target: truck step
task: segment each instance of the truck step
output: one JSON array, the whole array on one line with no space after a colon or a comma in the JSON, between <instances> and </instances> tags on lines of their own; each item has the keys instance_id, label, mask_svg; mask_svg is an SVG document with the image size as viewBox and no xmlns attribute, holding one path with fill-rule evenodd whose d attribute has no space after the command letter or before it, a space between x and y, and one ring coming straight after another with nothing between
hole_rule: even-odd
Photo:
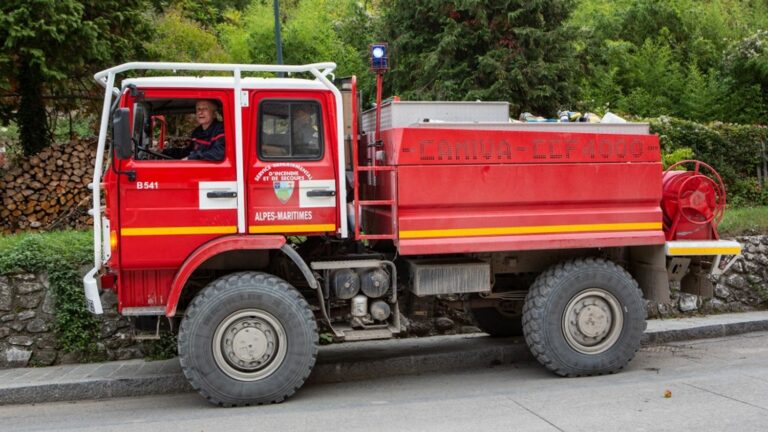
<instances>
[{"instance_id":1,"label":"truck step","mask_svg":"<svg viewBox=\"0 0 768 432\"><path fill-rule=\"evenodd\" d=\"M161 316L165 315L166 311L166 306L151 306L147 307L123 307L121 313L125 316Z\"/></svg>"},{"instance_id":2,"label":"truck step","mask_svg":"<svg viewBox=\"0 0 768 432\"><path fill-rule=\"evenodd\" d=\"M336 329L344 335L344 341L349 342L356 341L373 340L390 339L394 337L394 335L398 333L393 327L366 329L353 329L349 327L342 327Z\"/></svg>"}]
</instances>

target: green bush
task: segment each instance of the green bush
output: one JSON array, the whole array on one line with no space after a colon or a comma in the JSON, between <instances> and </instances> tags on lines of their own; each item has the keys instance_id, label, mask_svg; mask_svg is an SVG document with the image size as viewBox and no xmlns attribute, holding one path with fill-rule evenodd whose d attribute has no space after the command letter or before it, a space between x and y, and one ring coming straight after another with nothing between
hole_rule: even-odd
<instances>
[{"instance_id":1,"label":"green bush","mask_svg":"<svg viewBox=\"0 0 768 432\"><path fill-rule=\"evenodd\" d=\"M662 151L667 162L691 151L690 157L704 162L710 165L722 176L727 188L730 203L736 206L752 206L768 204L768 191L757 179L757 168L762 164L764 147L768 140L768 128L761 126L716 123L705 125L689 121L666 117L651 120L651 132L659 135Z\"/></svg>"},{"instance_id":2,"label":"green bush","mask_svg":"<svg viewBox=\"0 0 768 432\"><path fill-rule=\"evenodd\" d=\"M58 232L0 236L0 276L23 272L38 273L43 272L47 273L56 304L55 330L59 344L64 351L80 353L87 357L92 356L96 353L96 343L99 333L99 324L93 315L86 310L81 276L78 270L92 260L92 236L91 232L64 231Z\"/></svg>"}]
</instances>

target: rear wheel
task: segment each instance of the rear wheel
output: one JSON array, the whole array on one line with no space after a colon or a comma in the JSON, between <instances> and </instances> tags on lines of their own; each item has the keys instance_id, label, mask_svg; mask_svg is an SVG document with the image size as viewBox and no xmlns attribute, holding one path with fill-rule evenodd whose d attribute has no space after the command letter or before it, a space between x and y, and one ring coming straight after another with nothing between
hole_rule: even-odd
<instances>
[{"instance_id":1,"label":"rear wheel","mask_svg":"<svg viewBox=\"0 0 768 432\"><path fill-rule=\"evenodd\" d=\"M309 375L315 363L318 346L316 322L307 302L293 287L283 280L268 274L253 272L244 272L227 275L213 282L197 295L187 310L179 331L179 355L183 372L194 388L212 403L224 406L235 406L281 402L300 388Z\"/></svg>"},{"instance_id":2,"label":"rear wheel","mask_svg":"<svg viewBox=\"0 0 768 432\"><path fill-rule=\"evenodd\" d=\"M639 348L642 335L645 328L645 307L637 282L622 268L614 263L603 259L588 258L569 261L553 266L538 277L527 296L523 311L523 329L526 341L534 357L547 368L559 375L566 376L592 375L617 372L632 359Z\"/></svg>"}]
</instances>

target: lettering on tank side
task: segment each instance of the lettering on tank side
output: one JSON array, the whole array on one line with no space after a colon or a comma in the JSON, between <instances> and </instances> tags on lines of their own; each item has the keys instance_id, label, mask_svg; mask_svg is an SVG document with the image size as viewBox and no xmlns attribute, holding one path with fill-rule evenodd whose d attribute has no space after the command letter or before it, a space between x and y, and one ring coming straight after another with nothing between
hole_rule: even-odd
<instances>
[{"instance_id":1,"label":"lettering on tank side","mask_svg":"<svg viewBox=\"0 0 768 432\"><path fill-rule=\"evenodd\" d=\"M648 152L658 151L659 146L642 140L624 136L591 138L581 141L572 136L546 138L535 138L528 143L512 145L507 139L491 139L421 139L417 141L418 155L420 161L517 161L552 161L557 162L595 160L609 160L622 161L640 159ZM402 153L415 153L413 146L403 145Z\"/></svg>"}]
</instances>

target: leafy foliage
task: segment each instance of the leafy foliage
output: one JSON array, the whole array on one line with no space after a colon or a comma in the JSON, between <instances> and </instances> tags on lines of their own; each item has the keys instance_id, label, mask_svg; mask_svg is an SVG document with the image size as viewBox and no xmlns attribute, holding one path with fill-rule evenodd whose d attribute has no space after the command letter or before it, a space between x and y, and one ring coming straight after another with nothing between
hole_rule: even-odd
<instances>
[{"instance_id":1,"label":"leafy foliage","mask_svg":"<svg viewBox=\"0 0 768 432\"><path fill-rule=\"evenodd\" d=\"M0 120L5 123L13 119L19 124L22 145L26 154L34 154L50 142L51 122L48 121L44 96L50 96L49 105L55 110L72 109L79 105L77 98L72 98L73 93L88 92L94 87L85 83L99 66L106 67L126 59L133 59L142 52L141 44L151 32L145 15L146 5L145 0L5 0L0 7L0 39L2 46L0 57L0 88L8 97L0 98Z\"/></svg>"},{"instance_id":2,"label":"leafy foliage","mask_svg":"<svg viewBox=\"0 0 768 432\"><path fill-rule=\"evenodd\" d=\"M762 163L763 146L768 143L768 128L755 126L716 123L709 126L683 120L662 117L651 122L651 132L659 135L665 162L670 162L674 159L692 158L704 161L715 168L722 176L727 188L730 203L736 206L768 205L768 190L760 184L755 176L756 170Z\"/></svg>"},{"instance_id":3,"label":"leafy foliage","mask_svg":"<svg viewBox=\"0 0 768 432\"><path fill-rule=\"evenodd\" d=\"M161 360L173 358L178 355L178 347L177 334L169 332L165 332L160 334L160 339L156 340L147 340L142 343L145 353L145 358L148 360Z\"/></svg>"},{"instance_id":4,"label":"leafy foliage","mask_svg":"<svg viewBox=\"0 0 768 432\"><path fill-rule=\"evenodd\" d=\"M389 78L393 92L406 98L434 100L505 100L510 102L512 110L551 113L568 104L576 94L575 78L578 67L574 53L570 46L577 33L564 23L575 2L568 0L538 1L508 0L472 0L454 1L426 0L396 0L385 7L383 18L386 38L390 41L393 68Z\"/></svg>"},{"instance_id":5,"label":"leafy foliage","mask_svg":"<svg viewBox=\"0 0 768 432\"><path fill-rule=\"evenodd\" d=\"M724 68L729 79L728 84L734 95L733 103L743 104L745 109L739 119L747 121L760 118L761 123L765 123L765 117L768 113L768 30L759 30L753 34L733 44L724 60Z\"/></svg>"},{"instance_id":6,"label":"leafy foliage","mask_svg":"<svg viewBox=\"0 0 768 432\"><path fill-rule=\"evenodd\" d=\"M291 2L281 2L281 28L283 47L283 64L301 64L331 61L337 63L336 76L357 75L363 79L364 91L372 87L372 80L367 75L363 54L359 50L366 50L368 42L372 36L360 32L367 28L367 10L352 0L306 0ZM273 12L272 3L255 1L242 13L234 12L229 15L229 21L218 28L222 44L235 62L244 63L276 64L276 55Z\"/></svg>"},{"instance_id":7,"label":"leafy foliage","mask_svg":"<svg viewBox=\"0 0 768 432\"><path fill-rule=\"evenodd\" d=\"M675 164L682 161L694 159L694 154L693 150L687 147L681 147L673 150L667 153L662 154L662 162L664 169L666 169Z\"/></svg>"},{"instance_id":8,"label":"leafy foliage","mask_svg":"<svg viewBox=\"0 0 768 432\"><path fill-rule=\"evenodd\" d=\"M763 123L766 113L765 86L760 77L763 44L761 33L768 23L768 12L761 3L748 0L711 0L704 2L692 0L591 0L581 3L569 22L585 31L584 43L577 45L585 73L582 77L582 109L601 111L609 108L620 113L647 116L670 115L700 122L717 120L745 123Z\"/></svg>"},{"instance_id":9,"label":"leafy foliage","mask_svg":"<svg viewBox=\"0 0 768 432\"><path fill-rule=\"evenodd\" d=\"M163 61L184 62L225 63L231 60L218 41L216 35L199 23L184 16L179 9L169 9L166 13L156 18L154 22L157 32L155 38L150 42L145 42L145 47L151 58Z\"/></svg>"},{"instance_id":10,"label":"leafy foliage","mask_svg":"<svg viewBox=\"0 0 768 432\"><path fill-rule=\"evenodd\" d=\"M0 237L0 275L24 272L47 273L56 304L55 328L58 342L66 352L81 352L87 356L95 353L99 330L98 321L86 310L81 279L78 270L92 258L92 233L86 232L67 231L42 234L26 234Z\"/></svg>"},{"instance_id":11,"label":"leafy foliage","mask_svg":"<svg viewBox=\"0 0 768 432\"><path fill-rule=\"evenodd\" d=\"M226 21L227 14L231 11L241 11L245 9L251 1L247 0L177 0L172 3L168 9L184 11L184 16L197 22L209 30L213 30L218 25Z\"/></svg>"}]
</instances>

